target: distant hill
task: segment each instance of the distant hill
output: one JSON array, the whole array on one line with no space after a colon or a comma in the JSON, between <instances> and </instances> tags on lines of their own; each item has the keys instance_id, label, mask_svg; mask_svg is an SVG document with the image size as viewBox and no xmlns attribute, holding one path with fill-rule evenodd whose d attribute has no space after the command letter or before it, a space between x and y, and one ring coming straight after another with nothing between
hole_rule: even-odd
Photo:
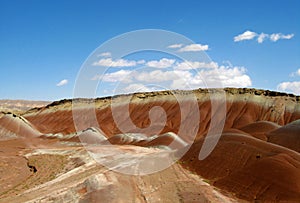
<instances>
[{"instance_id":1,"label":"distant hill","mask_svg":"<svg viewBox=\"0 0 300 203\"><path fill-rule=\"evenodd\" d=\"M0 100L0 111L7 112L15 112L13 113L23 112L28 110L32 108L45 106L52 102L46 101L39 101L21 100Z\"/></svg>"}]
</instances>

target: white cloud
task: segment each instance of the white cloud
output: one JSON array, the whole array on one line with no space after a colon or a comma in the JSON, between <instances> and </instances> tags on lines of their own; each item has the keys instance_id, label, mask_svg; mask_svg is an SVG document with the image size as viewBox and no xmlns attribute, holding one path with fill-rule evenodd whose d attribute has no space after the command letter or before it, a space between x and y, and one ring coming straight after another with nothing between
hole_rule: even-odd
<instances>
[{"instance_id":1,"label":"white cloud","mask_svg":"<svg viewBox=\"0 0 300 203\"><path fill-rule=\"evenodd\" d=\"M278 41L280 39L289 39L293 38L294 34L283 35L282 33L275 33L270 35L270 40L274 42Z\"/></svg>"},{"instance_id":2,"label":"white cloud","mask_svg":"<svg viewBox=\"0 0 300 203\"><path fill-rule=\"evenodd\" d=\"M296 81L294 82L284 82L280 83L277 87L277 89L281 91L285 91L290 92L295 94L300 95L300 81Z\"/></svg>"},{"instance_id":3,"label":"white cloud","mask_svg":"<svg viewBox=\"0 0 300 203\"><path fill-rule=\"evenodd\" d=\"M247 30L248 31L246 31L243 33L239 35L234 37L234 42L236 42L246 40L250 40L257 36L257 33Z\"/></svg>"},{"instance_id":4,"label":"white cloud","mask_svg":"<svg viewBox=\"0 0 300 203\"><path fill-rule=\"evenodd\" d=\"M124 69L109 73L102 76L95 76L93 80L102 80L103 82L116 83L118 84L118 93L127 92L155 90L147 88L149 83L150 84L167 89L193 89L201 87L204 88L211 87L248 87L252 85L251 79L247 74L246 68L233 66L231 65L222 65L220 66L215 62L206 63L198 61L192 61L177 62L172 59L166 59L164 58L160 60L144 62L146 64L150 63L154 66L150 67L149 66L136 70L126 70ZM171 69L155 69L158 67L170 67Z\"/></svg>"},{"instance_id":5,"label":"white cloud","mask_svg":"<svg viewBox=\"0 0 300 203\"><path fill-rule=\"evenodd\" d=\"M217 68L218 66L219 65L215 62L212 62L208 63L196 61L186 61L182 62L176 63L176 67L175 65L174 69L179 70L189 70L193 69L208 68Z\"/></svg>"},{"instance_id":6,"label":"white cloud","mask_svg":"<svg viewBox=\"0 0 300 203\"><path fill-rule=\"evenodd\" d=\"M255 32L253 32L248 30L243 33L239 35L234 37L234 42L242 41L247 40L251 40L255 38L257 38L257 42L260 43L264 42L267 38L268 39L272 41L275 42L281 39L290 39L294 37L294 34L289 34L285 35L281 33L277 33L267 34L264 33L258 34Z\"/></svg>"},{"instance_id":7,"label":"white cloud","mask_svg":"<svg viewBox=\"0 0 300 203\"><path fill-rule=\"evenodd\" d=\"M279 40L280 38L280 34L276 33L277 34L272 34L271 33L270 40L275 42Z\"/></svg>"},{"instance_id":8,"label":"white cloud","mask_svg":"<svg viewBox=\"0 0 300 203\"><path fill-rule=\"evenodd\" d=\"M97 56L100 57L111 57L111 53L109 52L104 52L102 53L101 53Z\"/></svg>"},{"instance_id":9,"label":"white cloud","mask_svg":"<svg viewBox=\"0 0 300 203\"><path fill-rule=\"evenodd\" d=\"M147 62L146 65L150 67L157 68L167 68L172 66L175 62L175 61L176 60L172 59L163 58L158 61L155 60Z\"/></svg>"},{"instance_id":10,"label":"white cloud","mask_svg":"<svg viewBox=\"0 0 300 203\"><path fill-rule=\"evenodd\" d=\"M195 75L193 75L188 71L182 71L177 73L183 76L180 79L174 80L171 86L174 89L186 89L204 87L202 88L210 87L208 88L219 87L248 87L252 85L252 82L250 78L246 73L246 69L242 67L235 67L233 68L222 66L217 69L202 70Z\"/></svg>"},{"instance_id":11,"label":"white cloud","mask_svg":"<svg viewBox=\"0 0 300 203\"><path fill-rule=\"evenodd\" d=\"M269 35L264 33L262 33L258 36L257 41L258 43L262 43L265 39L265 38L269 37Z\"/></svg>"},{"instance_id":12,"label":"white cloud","mask_svg":"<svg viewBox=\"0 0 300 203\"><path fill-rule=\"evenodd\" d=\"M281 38L284 39L290 39L294 37L294 34L289 34L287 35L282 35Z\"/></svg>"},{"instance_id":13,"label":"white cloud","mask_svg":"<svg viewBox=\"0 0 300 203\"><path fill-rule=\"evenodd\" d=\"M128 77L132 72L133 71L125 70L121 69L123 70L115 71L117 72L107 73L102 76L97 75L91 79L94 80L101 80L105 82L121 82L119 81L127 82L131 82L131 81Z\"/></svg>"},{"instance_id":14,"label":"white cloud","mask_svg":"<svg viewBox=\"0 0 300 203\"><path fill-rule=\"evenodd\" d=\"M221 66L217 69L215 69L204 72L204 71L201 72L202 76L207 80L209 85L217 84L217 82L218 82L222 83L224 87L248 87L252 85L252 82L250 78L246 73L246 69L242 67L236 67L230 68L225 66Z\"/></svg>"},{"instance_id":15,"label":"white cloud","mask_svg":"<svg viewBox=\"0 0 300 203\"><path fill-rule=\"evenodd\" d=\"M293 77L300 76L300 67L297 71L290 74L290 77Z\"/></svg>"},{"instance_id":16,"label":"white cloud","mask_svg":"<svg viewBox=\"0 0 300 203\"><path fill-rule=\"evenodd\" d=\"M233 66L231 62L232 61L226 60L225 60L221 63L226 64L227 64L228 67L233 67Z\"/></svg>"},{"instance_id":17,"label":"white cloud","mask_svg":"<svg viewBox=\"0 0 300 203\"><path fill-rule=\"evenodd\" d=\"M136 71L120 70L118 71L104 74L103 77L99 76L95 76L92 80L102 80L105 82L116 82L129 83L135 80L135 81L146 82L155 82L153 83L168 81L176 79L180 77L180 75L177 75L176 72L172 71L163 71L159 70L147 71Z\"/></svg>"},{"instance_id":18,"label":"white cloud","mask_svg":"<svg viewBox=\"0 0 300 203\"><path fill-rule=\"evenodd\" d=\"M182 44L174 44L169 46L166 48L178 49L176 48L180 48L184 45Z\"/></svg>"},{"instance_id":19,"label":"white cloud","mask_svg":"<svg viewBox=\"0 0 300 203\"><path fill-rule=\"evenodd\" d=\"M154 90L154 89L146 87L145 85L138 83L134 83L132 84L131 84L125 87L123 90L124 93L128 93L141 92L150 92Z\"/></svg>"},{"instance_id":20,"label":"white cloud","mask_svg":"<svg viewBox=\"0 0 300 203\"><path fill-rule=\"evenodd\" d=\"M141 64L145 62L144 60L137 61L131 60L122 59L112 60L112 58L103 58L105 59L101 59L98 61L93 63L92 65L96 66L113 67L132 67L138 65L136 64Z\"/></svg>"},{"instance_id":21,"label":"white cloud","mask_svg":"<svg viewBox=\"0 0 300 203\"><path fill-rule=\"evenodd\" d=\"M147 61L143 60L139 60L135 62L138 64L143 64Z\"/></svg>"},{"instance_id":22,"label":"white cloud","mask_svg":"<svg viewBox=\"0 0 300 203\"><path fill-rule=\"evenodd\" d=\"M196 44L189 44L191 45L187 45L179 49L179 52L192 52L201 51L205 51L209 49L209 46L208 45Z\"/></svg>"},{"instance_id":23,"label":"white cloud","mask_svg":"<svg viewBox=\"0 0 300 203\"><path fill-rule=\"evenodd\" d=\"M134 72L133 76L137 81L148 82L159 82L170 81L176 79L180 77L175 71L169 71L153 70L155 71L151 71L147 72L146 71L140 72Z\"/></svg>"},{"instance_id":24,"label":"white cloud","mask_svg":"<svg viewBox=\"0 0 300 203\"><path fill-rule=\"evenodd\" d=\"M68 80L66 79L61 80L58 84L57 82L56 86L63 86L67 84L68 82Z\"/></svg>"}]
</instances>

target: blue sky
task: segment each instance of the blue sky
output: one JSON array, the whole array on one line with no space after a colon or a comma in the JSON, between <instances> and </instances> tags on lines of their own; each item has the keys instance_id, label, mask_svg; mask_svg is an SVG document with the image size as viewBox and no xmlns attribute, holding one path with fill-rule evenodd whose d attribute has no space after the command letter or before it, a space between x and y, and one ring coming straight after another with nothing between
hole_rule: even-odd
<instances>
[{"instance_id":1,"label":"blue sky","mask_svg":"<svg viewBox=\"0 0 300 203\"><path fill-rule=\"evenodd\" d=\"M249 1L244 2L236 1L173 1L75 1L37 1L29 1L0 0L0 64L2 76L0 83L0 99L54 100L72 97L75 81L81 66L91 53L101 44L114 37L130 31L142 29L162 29L181 34L192 40L199 45L207 45L209 50L204 50L213 62L217 63L220 70L226 72L225 78L237 73L242 77L231 76L237 79L227 85L234 86L251 87L292 92L300 94L300 1L295 0ZM173 60L168 56L158 54L154 60L146 53L144 64L163 59ZM99 96L111 94L110 83L107 79L107 84L98 92ZM111 55L99 59L116 61ZM265 35L261 33L267 34L262 43L258 43L258 38ZM130 68L119 67L115 72L129 70ZM126 60L139 60L128 56ZM207 75L213 74L207 71ZM193 80L198 79L193 76Z\"/></svg>"}]
</instances>

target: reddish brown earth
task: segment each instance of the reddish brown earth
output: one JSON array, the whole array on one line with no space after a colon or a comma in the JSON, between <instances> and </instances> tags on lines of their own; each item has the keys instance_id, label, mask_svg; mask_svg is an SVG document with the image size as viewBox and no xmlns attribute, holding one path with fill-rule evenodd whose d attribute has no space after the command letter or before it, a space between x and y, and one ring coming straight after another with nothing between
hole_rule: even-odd
<instances>
[{"instance_id":1,"label":"reddish brown earth","mask_svg":"<svg viewBox=\"0 0 300 203\"><path fill-rule=\"evenodd\" d=\"M4 113L0 114L0 202L58 202L209 202L300 202L300 106L299 97L282 93L251 89L225 89L226 103L226 117L222 135L216 147L208 157L203 160L198 160L199 152L210 129L212 112L210 96L206 90L184 91L177 91L176 94L183 95L186 99L179 103L171 92L140 93L93 100L77 99L75 108L70 100L62 100L43 107L35 108L19 115ZM88 154L80 143L80 139L87 146L97 144L99 153L112 152L111 157L104 157L105 161L113 160L115 147L142 157L158 152L167 153L175 157L183 151L187 150L183 157L167 169L150 175L142 176L123 175L96 163ZM189 98L190 94L196 95L198 116ZM149 111L159 106L166 113ZM216 117L216 126L222 126L222 118ZM131 126L126 116L129 111L131 121L136 127ZM113 117L111 103L117 104ZM130 98L129 110L123 102ZM89 112L95 113L95 123ZM195 120L199 126L191 125ZM182 126L186 127L184 132L180 131ZM120 158L126 162L126 156ZM74 115L77 122L75 128ZM126 167L121 164L117 167ZM166 117L166 123L162 122ZM119 122L115 122L116 117Z\"/></svg>"},{"instance_id":2,"label":"reddish brown earth","mask_svg":"<svg viewBox=\"0 0 300 203\"><path fill-rule=\"evenodd\" d=\"M289 148L294 150L298 152L300 152L300 138L299 140L300 132L300 120L296 120L288 124L273 131L269 132L268 132L267 136L268 138L268 142L270 142Z\"/></svg>"},{"instance_id":3,"label":"reddish brown earth","mask_svg":"<svg viewBox=\"0 0 300 203\"><path fill-rule=\"evenodd\" d=\"M268 140L268 133L277 129L281 127L281 126L273 122L267 121L257 121L244 126L241 128L239 129L243 132L250 134L256 138L266 141Z\"/></svg>"},{"instance_id":4,"label":"reddish brown earth","mask_svg":"<svg viewBox=\"0 0 300 203\"><path fill-rule=\"evenodd\" d=\"M212 185L230 192L240 198L252 201L254 200L264 202L268 201L275 202L285 201L294 202L298 202L300 198L300 156L297 152L250 137L240 134L232 134L228 133L223 135L211 155L203 161L199 161L197 156L203 143L201 140L193 144L191 148L181 160L183 166L209 180Z\"/></svg>"}]
</instances>

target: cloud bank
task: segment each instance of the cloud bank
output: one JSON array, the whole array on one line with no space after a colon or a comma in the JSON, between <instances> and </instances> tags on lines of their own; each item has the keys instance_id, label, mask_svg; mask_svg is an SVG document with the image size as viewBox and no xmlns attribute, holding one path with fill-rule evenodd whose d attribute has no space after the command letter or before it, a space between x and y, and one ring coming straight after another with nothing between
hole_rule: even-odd
<instances>
[{"instance_id":1,"label":"cloud bank","mask_svg":"<svg viewBox=\"0 0 300 203\"><path fill-rule=\"evenodd\" d=\"M122 92L132 92L134 89L146 91L147 90L152 91L154 90L146 86L149 84L154 84L169 89L193 89L202 87L202 88L225 87L248 87L252 85L251 77L247 75L247 70L243 67L234 67L227 65L219 65L215 62L206 63L199 61L176 61L175 59L161 58L163 59L149 61L144 63L143 66L136 70L130 70L122 69L99 76L92 77L93 80L101 80L104 82L118 84L118 86L122 87Z\"/></svg>"}]
</instances>

